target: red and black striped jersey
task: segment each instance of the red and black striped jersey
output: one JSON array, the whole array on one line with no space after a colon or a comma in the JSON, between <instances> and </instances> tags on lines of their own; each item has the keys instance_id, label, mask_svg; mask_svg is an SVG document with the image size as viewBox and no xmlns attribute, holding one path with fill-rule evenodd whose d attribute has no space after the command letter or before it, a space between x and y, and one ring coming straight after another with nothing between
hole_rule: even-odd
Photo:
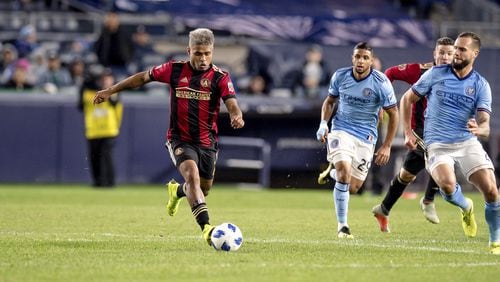
<instances>
[{"instance_id":1,"label":"red and black striped jersey","mask_svg":"<svg viewBox=\"0 0 500 282\"><path fill-rule=\"evenodd\" d=\"M149 73L152 80L169 84L170 88L170 124L167 134L167 139L170 140L174 139L190 143L194 145L206 148L214 148L217 141L218 135L217 121L220 108L220 101L235 97L235 92L233 84L228 73L213 65L207 71L200 71L194 70L188 61L170 61L152 68Z\"/></svg>"},{"instance_id":2,"label":"red and black striped jersey","mask_svg":"<svg viewBox=\"0 0 500 282\"><path fill-rule=\"evenodd\" d=\"M384 72L391 82L395 80L403 81L411 85L412 85L418 81L422 74L433 66L433 63L422 64L415 63L411 64L403 64L396 66L390 67ZM412 117L411 124L412 128L419 136L423 136L424 121L425 119L424 115L427 104L427 100L425 96L417 102L412 105Z\"/></svg>"}]
</instances>

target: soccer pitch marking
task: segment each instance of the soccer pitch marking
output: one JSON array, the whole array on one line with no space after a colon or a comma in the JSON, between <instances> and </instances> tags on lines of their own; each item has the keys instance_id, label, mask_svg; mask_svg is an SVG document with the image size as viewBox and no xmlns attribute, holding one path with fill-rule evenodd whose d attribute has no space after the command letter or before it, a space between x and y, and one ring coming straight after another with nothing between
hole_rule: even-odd
<instances>
[{"instance_id":1,"label":"soccer pitch marking","mask_svg":"<svg viewBox=\"0 0 500 282\"><path fill-rule=\"evenodd\" d=\"M244 242L263 244L290 244L313 245L326 245L330 244L343 245L348 245L358 247L368 247L386 249L413 250L417 251L455 253L477 254L490 255L486 251L466 249L454 249L441 247L421 246L413 246L416 244L426 243L457 244L453 241L441 241L435 240L427 241L394 239L388 244L384 244L373 242L365 242L364 240L356 239L309 240L293 240L281 238L264 239L252 238L247 238ZM3 229L0 233L0 237L19 236L26 236L27 239L32 239L36 241L51 239L58 241L79 242L99 242L106 241L106 238L120 238L124 239L148 242L177 241L184 241L199 240L202 236L173 236L160 234L154 235L141 235L110 233L92 233L88 234L80 233L52 233L30 232L7 231ZM450 263L445 266L469 266L469 264L454 264ZM492 264L500 266L500 262ZM483 264L479 264L476 266L488 266Z\"/></svg>"}]
</instances>

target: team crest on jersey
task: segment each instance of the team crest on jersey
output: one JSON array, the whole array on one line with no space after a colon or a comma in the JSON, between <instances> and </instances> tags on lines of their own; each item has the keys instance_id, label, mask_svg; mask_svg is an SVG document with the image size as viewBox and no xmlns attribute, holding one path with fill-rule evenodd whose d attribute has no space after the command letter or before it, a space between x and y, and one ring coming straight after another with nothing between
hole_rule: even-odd
<instances>
[{"instance_id":1,"label":"team crest on jersey","mask_svg":"<svg viewBox=\"0 0 500 282\"><path fill-rule=\"evenodd\" d=\"M200 83L202 87L206 87L205 88L210 86L211 83L209 79L205 78L203 78Z\"/></svg>"},{"instance_id":2,"label":"team crest on jersey","mask_svg":"<svg viewBox=\"0 0 500 282\"><path fill-rule=\"evenodd\" d=\"M373 90L369 88L364 88L362 92L364 97L370 97L373 93L374 91Z\"/></svg>"},{"instance_id":3,"label":"team crest on jersey","mask_svg":"<svg viewBox=\"0 0 500 282\"><path fill-rule=\"evenodd\" d=\"M227 87L228 85L229 92L231 93L235 92L233 83L232 82L228 82Z\"/></svg>"},{"instance_id":4,"label":"team crest on jersey","mask_svg":"<svg viewBox=\"0 0 500 282\"><path fill-rule=\"evenodd\" d=\"M474 87L470 86L465 89L465 94L469 96L473 96L475 92L475 91Z\"/></svg>"},{"instance_id":5,"label":"team crest on jersey","mask_svg":"<svg viewBox=\"0 0 500 282\"><path fill-rule=\"evenodd\" d=\"M180 148L176 148L174 152L175 155L177 156L181 155L184 151L183 152L183 148L179 147Z\"/></svg>"},{"instance_id":6,"label":"team crest on jersey","mask_svg":"<svg viewBox=\"0 0 500 282\"><path fill-rule=\"evenodd\" d=\"M431 156L428 161L429 165L432 165L435 161L435 156Z\"/></svg>"},{"instance_id":7,"label":"team crest on jersey","mask_svg":"<svg viewBox=\"0 0 500 282\"><path fill-rule=\"evenodd\" d=\"M339 140L337 139L333 139L330 144L330 147L333 148L337 148L339 145Z\"/></svg>"}]
</instances>

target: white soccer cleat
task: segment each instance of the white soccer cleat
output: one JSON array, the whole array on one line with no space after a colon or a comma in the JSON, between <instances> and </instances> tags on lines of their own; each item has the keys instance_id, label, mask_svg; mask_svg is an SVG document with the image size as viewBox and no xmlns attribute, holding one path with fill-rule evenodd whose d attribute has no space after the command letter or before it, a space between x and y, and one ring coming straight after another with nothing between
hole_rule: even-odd
<instances>
[{"instance_id":1,"label":"white soccer cleat","mask_svg":"<svg viewBox=\"0 0 500 282\"><path fill-rule=\"evenodd\" d=\"M425 218L430 222L434 224L439 224L440 221L438 216L437 215L434 202L426 203L424 203L424 198L423 196L420 200L420 206L424 215Z\"/></svg>"}]
</instances>

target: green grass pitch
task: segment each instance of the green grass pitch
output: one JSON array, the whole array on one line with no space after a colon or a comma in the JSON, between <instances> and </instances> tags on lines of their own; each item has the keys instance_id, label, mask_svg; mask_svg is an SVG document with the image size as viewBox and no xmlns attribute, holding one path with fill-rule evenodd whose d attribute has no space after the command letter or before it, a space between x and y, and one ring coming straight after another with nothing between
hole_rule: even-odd
<instances>
[{"instance_id":1,"label":"green grass pitch","mask_svg":"<svg viewBox=\"0 0 500 282\"><path fill-rule=\"evenodd\" d=\"M401 199L393 209L391 216L391 234L382 234L370 210L382 198L369 195L351 196L349 211L349 221L355 240L340 240L336 238L336 224L331 192L326 190L289 189L285 190L258 190L216 185L207 199L212 223L233 222L243 230L244 242L240 250L233 253L217 252L204 242L185 200L181 204L179 212L175 217L168 217L165 208L167 193L162 186L123 186L110 190L96 190L85 186L71 185L4 185L0 186L0 281L254 281L498 281L500 274L500 257L487 253L488 234L484 216L484 203L479 193L467 194L475 201L475 214L478 225L478 236L472 239L466 238L461 230L459 209L437 198L437 209L442 223L434 225L425 220L418 206L418 200Z\"/></svg>"}]
</instances>

